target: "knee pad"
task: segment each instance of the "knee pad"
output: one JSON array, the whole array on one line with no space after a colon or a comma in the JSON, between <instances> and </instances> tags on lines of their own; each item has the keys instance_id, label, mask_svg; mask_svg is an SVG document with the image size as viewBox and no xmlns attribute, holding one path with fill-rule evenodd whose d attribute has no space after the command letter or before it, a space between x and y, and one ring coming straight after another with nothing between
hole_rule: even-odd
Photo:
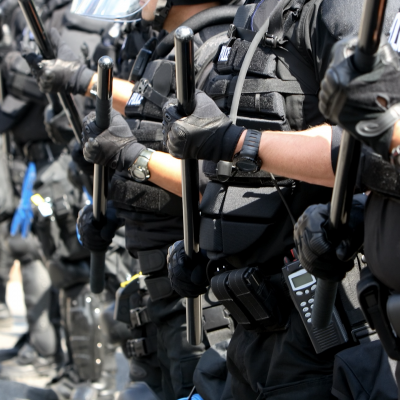
<instances>
[{"instance_id":1,"label":"knee pad","mask_svg":"<svg viewBox=\"0 0 400 400\"><path fill-rule=\"evenodd\" d=\"M73 363L77 370L81 380L97 381L100 377L104 362L105 349L106 345L100 324L100 298L91 292L88 284L83 285L78 285L64 290L65 310L65 326L67 334L67 340L69 345Z\"/></svg>"},{"instance_id":2,"label":"knee pad","mask_svg":"<svg viewBox=\"0 0 400 400\"><path fill-rule=\"evenodd\" d=\"M47 263L49 272L53 285L58 288L66 288L71 287L78 284L85 284L89 282L90 273L89 264L85 260L74 262L68 262L62 261L58 259L52 259Z\"/></svg>"}]
</instances>

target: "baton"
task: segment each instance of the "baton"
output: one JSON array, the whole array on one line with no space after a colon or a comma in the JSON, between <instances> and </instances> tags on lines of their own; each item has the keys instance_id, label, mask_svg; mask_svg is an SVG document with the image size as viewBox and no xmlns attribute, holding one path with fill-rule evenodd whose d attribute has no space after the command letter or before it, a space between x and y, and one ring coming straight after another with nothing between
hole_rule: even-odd
<instances>
[{"instance_id":1,"label":"baton","mask_svg":"<svg viewBox=\"0 0 400 400\"><path fill-rule=\"evenodd\" d=\"M354 189L356 180L361 148L361 142L355 139L347 132L343 132L339 153L336 173L331 202L331 207L329 219L329 230L328 235L332 234L332 238L337 238L346 226L351 208ZM354 68L363 73L371 71L378 51L383 24L387 0L364 0L362 22L359 33L358 42L353 59ZM338 283L324 280L318 278L312 317L313 328L321 329L326 328L330 323L337 291Z\"/></svg>"},{"instance_id":2,"label":"baton","mask_svg":"<svg viewBox=\"0 0 400 400\"><path fill-rule=\"evenodd\" d=\"M51 43L44 29L43 24L39 16L32 0L18 0L18 1L27 23L33 35L41 53L44 59L56 59L55 54ZM57 92L57 94L59 101L66 114L68 120L72 128L74 134L78 142L81 142L82 125L80 116L74 102L72 95L68 94L64 91ZM57 113L61 110L60 106L54 97L47 95L48 100L52 104L54 112Z\"/></svg>"},{"instance_id":3,"label":"baton","mask_svg":"<svg viewBox=\"0 0 400 400\"><path fill-rule=\"evenodd\" d=\"M175 46L177 95L179 111L185 115L190 115L194 110L196 105L195 100L195 80L194 61L193 38L194 34L191 28L182 26L176 29L174 38ZM183 217L184 239L184 247L186 255L192 260L194 252L199 252L199 234L200 220L198 208L199 198L199 180L198 161L193 159L182 160L182 195ZM187 339L189 344L196 345L201 344L203 335L202 324L202 315L201 296L194 298L186 298L186 305Z\"/></svg>"},{"instance_id":4,"label":"baton","mask_svg":"<svg viewBox=\"0 0 400 400\"><path fill-rule=\"evenodd\" d=\"M103 56L98 61L98 83L96 103L96 126L102 131L109 129L112 106L112 88L113 68L114 64L112 59L108 56ZM106 217L107 198L108 184L108 169L98 164L94 164L93 189L93 208L94 226L98 229L105 225ZM90 263L90 284L92 293L101 293L104 288L105 262L105 255L106 251L96 252L92 251Z\"/></svg>"}]
</instances>

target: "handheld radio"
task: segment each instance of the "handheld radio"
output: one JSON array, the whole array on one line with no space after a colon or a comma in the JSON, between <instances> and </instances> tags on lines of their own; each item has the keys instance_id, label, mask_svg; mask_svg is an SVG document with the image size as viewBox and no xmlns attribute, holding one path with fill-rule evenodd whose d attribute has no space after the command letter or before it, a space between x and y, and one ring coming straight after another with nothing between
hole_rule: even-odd
<instances>
[{"instance_id":1,"label":"handheld radio","mask_svg":"<svg viewBox=\"0 0 400 400\"><path fill-rule=\"evenodd\" d=\"M348 335L337 311L335 307L333 309L332 320L326 328L318 329L313 327L311 314L314 306L314 299L317 280L313 275L309 273L301 266L300 262L296 260L287 264L283 267L282 272L294 304L298 311L316 352L318 354L330 348L346 343L348 340Z\"/></svg>"}]
</instances>

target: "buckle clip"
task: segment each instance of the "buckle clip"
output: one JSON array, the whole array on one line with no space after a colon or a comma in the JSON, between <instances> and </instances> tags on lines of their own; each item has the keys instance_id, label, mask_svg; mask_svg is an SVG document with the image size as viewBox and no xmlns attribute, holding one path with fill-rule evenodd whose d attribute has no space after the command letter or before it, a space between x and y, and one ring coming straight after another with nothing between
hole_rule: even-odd
<instances>
[{"instance_id":1,"label":"buckle clip","mask_svg":"<svg viewBox=\"0 0 400 400\"><path fill-rule=\"evenodd\" d=\"M236 33L237 29L235 25L234 24L230 24L227 34L228 38L234 38L236 37Z\"/></svg>"},{"instance_id":2,"label":"buckle clip","mask_svg":"<svg viewBox=\"0 0 400 400\"><path fill-rule=\"evenodd\" d=\"M149 320L145 311L147 307L143 307L141 308L131 309L130 312L130 318L133 329L134 328L141 326L149 322Z\"/></svg>"},{"instance_id":3,"label":"buckle clip","mask_svg":"<svg viewBox=\"0 0 400 400\"><path fill-rule=\"evenodd\" d=\"M217 165L216 172L218 180L222 182L226 182L232 175L233 169L236 167L234 167L232 162L220 160Z\"/></svg>"},{"instance_id":4,"label":"buckle clip","mask_svg":"<svg viewBox=\"0 0 400 400\"><path fill-rule=\"evenodd\" d=\"M139 84L137 88L136 93L143 95L145 92L147 88L152 86L149 81L149 80L145 78L141 78L139 82Z\"/></svg>"},{"instance_id":5,"label":"buckle clip","mask_svg":"<svg viewBox=\"0 0 400 400\"><path fill-rule=\"evenodd\" d=\"M278 40L277 36L271 34L265 33L263 38L262 41L262 46L265 46L275 48L277 47Z\"/></svg>"}]
</instances>

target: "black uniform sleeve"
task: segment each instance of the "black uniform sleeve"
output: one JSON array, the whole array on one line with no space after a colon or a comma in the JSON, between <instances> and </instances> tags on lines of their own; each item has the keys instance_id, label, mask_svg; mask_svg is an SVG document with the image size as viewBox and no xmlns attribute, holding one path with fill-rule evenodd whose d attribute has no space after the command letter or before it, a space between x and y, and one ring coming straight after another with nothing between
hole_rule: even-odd
<instances>
[{"instance_id":1,"label":"black uniform sleeve","mask_svg":"<svg viewBox=\"0 0 400 400\"><path fill-rule=\"evenodd\" d=\"M308 2L303 9L297 34L299 38L300 49L314 67L317 81L320 82L323 78L330 61L330 56L333 45L339 40L349 35L353 35L358 33L361 17L363 2L362 0L353 0L349 2L348 0L318 0Z\"/></svg>"}]
</instances>

